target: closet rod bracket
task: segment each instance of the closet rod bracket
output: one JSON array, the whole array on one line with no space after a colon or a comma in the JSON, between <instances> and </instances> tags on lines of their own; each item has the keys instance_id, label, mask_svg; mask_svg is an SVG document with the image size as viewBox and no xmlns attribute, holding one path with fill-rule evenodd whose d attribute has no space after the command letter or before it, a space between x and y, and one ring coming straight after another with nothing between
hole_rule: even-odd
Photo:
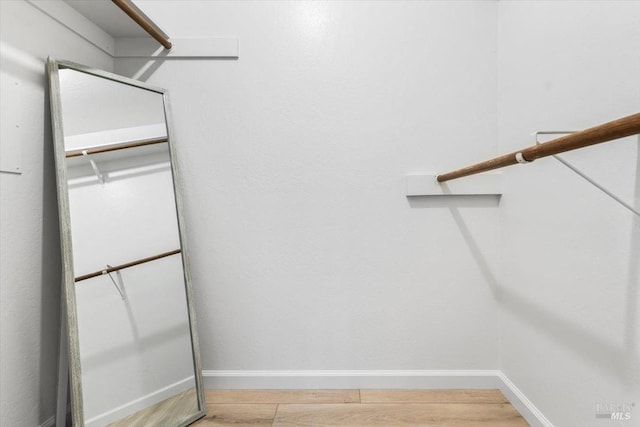
<instances>
[{"instance_id":1,"label":"closet rod bracket","mask_svg":"<svg viewBox=\"0 0 640 427\"><path fill-rule=\"evenodd\" d=\"M588 182L618 203L630 211L637 216L640 217L640 212L632 206L620 198L587 175L572 164L556 154L556 155L551 156ZM539 139L539 135L558 135L573 134L579 131L538 131L533 134L536 145L543 144Z\"/></svg>"},{"instance_id":2,"label":"closet rod bracket","mask_svg":"<svg viewBox=\"0 0 640 427\"><path fill-rule=\"evenodd\" d=\"M100 183L100 184L104 185L104 179L96 163L93 159L88 156L88 154L87 150L83 150L82 153L83 157L85 157L89 162L94 172Z\"/></svg>"},{"instance_id":3,"label":"closet rod bracket","mask_svg":"<svg viewBox=\"0 0 640 427\"><path fill-rule=\"evenodd\" d=\"M534 162L532 161L526 160L523 156L522 152L519 152L515 154L515 158L518 163L521 164L526 164Z\"/></svg>"},{"instance_id":4,"label":"closet rod bracket","mask_svg":"<svg viewBox=\"0 0 640 427\"><path fill-rule=\"evenodd\" d=\"M108 275L108 276L119 293L123 301L126 299L122 277L119 270L116 270L115 272L117 276L117 283L114 279L112 275L114 266L107 264L106 269L102 271L102 275Z\"/></svg>"}]
</instances>

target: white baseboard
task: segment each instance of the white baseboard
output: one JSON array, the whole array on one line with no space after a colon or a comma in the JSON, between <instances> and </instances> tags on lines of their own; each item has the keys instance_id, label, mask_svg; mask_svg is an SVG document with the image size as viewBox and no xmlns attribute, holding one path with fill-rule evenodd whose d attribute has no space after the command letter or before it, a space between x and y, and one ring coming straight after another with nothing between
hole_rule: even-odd
<instances>
[{"instance_id":1,"label":"white baseboard","mask_svg":"<svg viewBox=\"0 0 640 427\"><path fill-rule=\"evenodd\" d=\"M511 382L503 372L499 371L498 376L500 379L503 386L499 388L505 396L510 402L520 413L530 425L532 427L554 427L553 425L543 414L524 394L515 384Z\"/></svg>"},{"instance_id":2,"label":"white baseboard","mask_svg":"<svg viewBox=\"0 0 640 427\"><path fill-rule=\"evenodd\" d=\"M289 370L220 370L210 371L204 370L203 375L205 388L210 389L340 389L367 388L499 388L498 371L492 370L301 370L297 371Z\"/></svg>"},{"instance_id":3,"label":"white baseboard","mask_svg":"<svg viewBox=\"0 0 640 427\"><path fill-rule=\"evenodd\" d=\"M85 421L85 426L90 427L96 425L104 425L121 419L140 410L162 401L195 386L195 378L192 376L186 378L122 405L101 414L93 416Z\"/></svg>"},{"instance_id":4,"label":"white baseboard","mask_svg":"<svg viewBox=\"0 0 640 427\"><path fill-rule=\"evenodd\" d=\"M359 388L382 389L456 389L460 388L473 389L499 389L532 427L553 427L553 425L513 383L500 370L297 370L203 370L204 385L206 389L352 389Z\"/></svg>"},{"instance_id":5,"label":"white baseboard","mask_svg":"<svg viewBox=\"0 0 640 427\"><path fill-rule=\"evenodd\" d=\"M55 424L55 415L53 415L50 417L38 426L39 427L53 427Z\"/></svg>"}]
</instances>

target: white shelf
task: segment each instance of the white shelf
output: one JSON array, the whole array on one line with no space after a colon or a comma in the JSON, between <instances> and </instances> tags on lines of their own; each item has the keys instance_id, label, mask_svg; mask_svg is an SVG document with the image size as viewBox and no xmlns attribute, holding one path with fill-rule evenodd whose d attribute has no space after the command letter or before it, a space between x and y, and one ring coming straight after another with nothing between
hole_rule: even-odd
<instances>
[{"instance_id":1,"label":"white shelf","mask_svg":"<svg viewBox=\"0 0 640 427\"><path fill-rule=\"evenodd\" d=\"M161 46L110 0L65 0L61 2L54 2L47 0L26 0L31 4L50 17L114 58L154 58L158 59L195 58L207 59L224 58L239 58L239 38L229 37L187 38L174 38L167 36L173 44L172 49L168 50ZM139 12L164 33L153 20L138 8Z\"/></svg>"},{"instance_id":2,"label":"white shelf","mask_svg":"<svg viewBox=\"0 0 640 427\"><path fill-rule=\"evenodd\" d=\"M457 179L443 183L439 183L436 179L437 174L415 174L406 176L406 196L410 197L417 196L438 196L461 195L501 195L501 174L495 173L486 173Z\"/></svg>"}]
</instances>

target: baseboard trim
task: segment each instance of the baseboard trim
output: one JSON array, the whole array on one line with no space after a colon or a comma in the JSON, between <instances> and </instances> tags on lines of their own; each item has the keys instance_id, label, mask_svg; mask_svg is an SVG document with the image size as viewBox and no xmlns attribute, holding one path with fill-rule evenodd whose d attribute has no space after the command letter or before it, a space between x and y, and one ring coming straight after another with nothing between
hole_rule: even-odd
<instances>
[{"instance_id":1,"label":"baseboard trim","mask_svg":"<svg viewBox=\"0 0 640 427\"><path fill-rule=\"evenodd\" d=\"M53 427L55 424L55 415L54 415L50 417L38 426L39 427Z\"/></svg>"},{"instance_id":2,"label":"baseboard trim","mask_svg":"<svg viewBox=\"0 0 640 427\"><path fill-rule=\"evenodd\" d=\"M372 388L498 388L499 384L498 371L490 370L248 370L244 371L234 370L204 370L203 375L205 387L209 389L333 389Z\"/></svg>"},{"instance_id":3,"label":"baseboard trim","mask_svg":"<svg viewBox=\"0 0 640 427\"><path fill-rule=\"evenodd\" d=\"M85 426L90 427L94 425L104 425L118 420L137 411L145 408L193 387L195 383L194 377L190 376L139 398L101 414L95 416L85 421Z\"/></svg>"},{"instance_id":4,"label":"baseboard trim","mask_svg":"<svg viewBox=\"0 0 640 427\"><path fill-rule=\"evenodd\" d=\"M532 427L555 427L518 388L499 370L203 370L204 385L206 389L350 389L359 388L392 389L455 389L460 388L475 389L499 389Z\"/></svg>"},{"instance_id":5,"label":"baseboard trim","mask_svg":"<svg viewBox=\"0 0 640 427\"><path fill-rule=\"evenodd\" d=\"M530 425L532 427L554 427L553 425L544 415L526 396L503 372L499 371L498 376L502 384L501 391L510 402L520 413Z\"/></svg>"}]
</instances>

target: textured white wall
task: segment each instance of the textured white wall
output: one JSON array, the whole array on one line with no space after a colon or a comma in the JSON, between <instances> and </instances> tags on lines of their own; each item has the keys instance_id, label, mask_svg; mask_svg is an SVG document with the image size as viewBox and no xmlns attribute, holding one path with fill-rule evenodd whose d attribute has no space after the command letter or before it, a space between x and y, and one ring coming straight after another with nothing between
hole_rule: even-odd
<instances>
[{"instance_id":1,"label":"textured white wall","mask_svg":"<svg viewBox=\"0 0 640 427\"><path fill-rule=\"evenodd\" d=\"M640 336L639 290L640 282L640 221L629 212L554 159L548 158L526 166L505 169L505 193L501 203L502 305L504 312L501 335L501 369L555 425L572 427L616 425L637 426L640 418ZM640 111L640 2L598 2L499 2L499 115L500 152L507 152L532 143L530 133L539 130L580 129ZM638 139L633 138L566 154L566 158L640 209L640 179ZM595 419L596 404L636 402L631 422L615 422Z\"/></svg>"},{"instance_id":2,"label":"textured white wall","mask_svg":"<svg viewBox=\"0 0 640 427\"><path fill-rule=\"evenodd\" d=\"M408 201L404 194L404 174L446 169L496 152L496 2L142 2L137 3L173 37L239 36L240 60L168 61L144 72L144 61L116 60L116 71L170 89L177 137L176 144L184 185L187 222L204 370L302 369L493 369L498 367L496 307L492 292L497 239L497 201L492 198L427 199Z\"/></svg>"},{"instance_id":3,"label":"textured white wall","mask_svg":"<svg viewBox=\"0 0 640 427\"><path fill-rule=\"evenodd\" d=\"M7 128L19 126L17 133L22 149L22 175L0 173L0 227L2 232L0 246L0 352L0 426L37 426L55 413L55 386L57 366L59 310L61 273L55 177L44 61L48 55L71 60L108 70L113 67L112 59L26 2L1 0L0 5L0 32L1 77L5 84L9 80L14 89L2 93L1 121L4 135Z\"/></svg>"}]
</instances>

